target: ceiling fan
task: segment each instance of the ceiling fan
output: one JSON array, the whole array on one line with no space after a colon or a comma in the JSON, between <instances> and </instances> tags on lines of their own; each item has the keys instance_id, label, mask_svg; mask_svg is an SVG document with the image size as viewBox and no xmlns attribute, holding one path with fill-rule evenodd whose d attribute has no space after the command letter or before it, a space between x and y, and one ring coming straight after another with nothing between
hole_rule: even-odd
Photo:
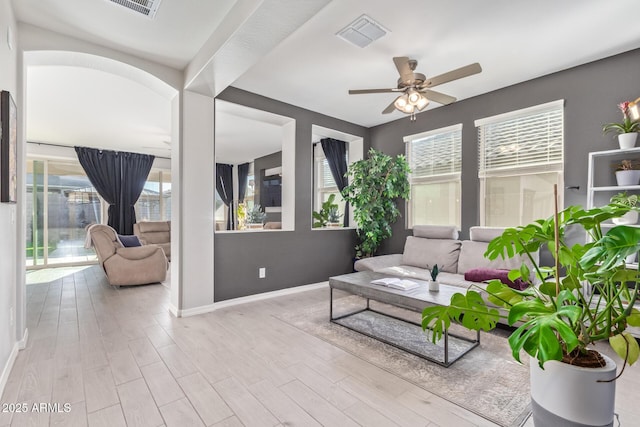
<instances>
[{"instance_id":1,"label":"ceiling fan","mask_svg":"<svg viewBox=\"0 0 640 427\"><path fill-rule=\"evenodd\" d=\"M415 120L415 111L421 111L432 101L445 105L455 102L456 98L430 89L438 85L479 73L483 70L477 62L427 79L424 74L415 72L418 62L407 57L394 57L393 61L400 75L396 88L382 89L371 89L349 90L349 95L393 92L402 93L391 104L382 111L383 114L389 114L395 109L411 115L411 120Z\"/></svg>"}]
</instances>

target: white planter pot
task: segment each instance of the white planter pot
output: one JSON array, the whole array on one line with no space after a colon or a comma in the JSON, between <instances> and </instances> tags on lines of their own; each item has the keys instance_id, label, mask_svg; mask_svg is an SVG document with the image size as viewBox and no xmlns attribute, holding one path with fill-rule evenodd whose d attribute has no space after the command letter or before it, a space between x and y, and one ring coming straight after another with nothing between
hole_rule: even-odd
<instances>
[{"instance_id":1,"label":"white planter pot","mask_svg":"<svg viewBox=\"0 0 640 427\"><path fill-rule=\"evenodd\" d=\"M429 291L434 292L439 292L439 282L437 281L430 280L428 283L428 287Z\"/></svg>"},{"instance_id":2,"label":"white planter pot","mask_svg":"<svg viewBox=\"0 0 640 427\"><path fill-rule=\"evenodd\" d=\"M614 218L613 217L612 222L617 225L625 225L636 224L638 220L638 211L632 210L631 210L621 217L619 218Z\"/></svg>"},{"instance_id":3,"label":"white planter pot","mask_svg":"<svg viewBox=\"0 0 640 427\"><path fill-rule=\"evenodd\" d=\"M638 134L639 133L633 132L631 133L626 133L620 134L618 135L618 139L619 145L621 149L629 149L635 147L636 142Z\"/></svg>"},{"instance_id":4,"label":"white planter pot","mask_svg":"<svg viewBox=\"0 0 640 427\"><path fill-rule=\"evenodd\" d=\"M620 171L616 171L616 179L618 186L627 186L638 185L640 182L640 170L624 170Z\"/></svg>"},{"instance_id":5,"label":"white planter pot","mask_svg":"<svg viewBox=\"0 0 640 427\"><path fill-rule=\"evenodd\" d=\"M545 363L544 370L540 368L537 359L530 358L531 397L534 423L535 427L574 426L612 426L614 419L615 393L615 381L605 382L597 382L601 380L610 380L616 377L616 363L610 358L603 355L607 365L602 368L589 368L579 367L556 361L549 361Z\"/></svg>"}]
</instances>

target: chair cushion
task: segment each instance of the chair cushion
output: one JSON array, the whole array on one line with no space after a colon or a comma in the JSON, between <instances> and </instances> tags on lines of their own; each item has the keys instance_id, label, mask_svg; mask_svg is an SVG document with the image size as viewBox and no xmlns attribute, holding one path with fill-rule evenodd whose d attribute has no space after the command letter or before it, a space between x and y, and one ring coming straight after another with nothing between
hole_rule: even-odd
<instances>
[{"instance_id":1,"label":"chair cushion","mask_svg":"<svg viewBox=\"0 0 640 427\"><path fill-rule=\"evenodd\" d=\"M509 270L485 268L476 268L467 271L464 275L465 280L475 282L484 282L489 280L498 279L503 283L514 289L523 290L528 286L526 282L519 278L514 281L510 280L508 277Z\"/></svg>"},{"instance_id":2,"label":"chair cushion","mask_svg":"<svg viewBox=\"0 0 640 427\"><path fill-rule=\"evenodd\" d=\"M170 232L170 221L142 221L137 223L140 233L157 232Z\"/></svg>"},{"instance_id":3,"label":"chair cushion","mask_svg":"<svg viewBox=\"0 0 640 427\"><path fill-rule=\"evenodd\" d=\"M408 236L406 240L402 260L402 264L422 268L430 268L437 264L440 271L455 273L457 271L458 257L460 249L460 241L449 239L432 239Z\"/></svg>"},{"instance_id":4,"label":"chair cushion","mask_svg":"<svg viewBox=\"0 0 640 427\"><path fill-rule=\"evenodd\" d=\"M121 235L117 234L118 240L119 240L123 247L132 247L141 246L141 243L137 235Z\"/></svg>"}]
</instances>

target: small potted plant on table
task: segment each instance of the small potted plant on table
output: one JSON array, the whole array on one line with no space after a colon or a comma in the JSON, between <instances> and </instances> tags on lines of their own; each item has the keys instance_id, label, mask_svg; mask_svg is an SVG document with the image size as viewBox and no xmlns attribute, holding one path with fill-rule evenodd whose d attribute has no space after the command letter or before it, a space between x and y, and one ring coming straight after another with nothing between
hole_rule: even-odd
<instances>
[{"instance_id":1,"label":"small potted plant on table","mask_svg":"<svg viewBox=\"0 0 640 427\"><path fill-rule=\"evenodd\" d=\"M625 225L636 224L638 220L638 211L634 209L638 204L638 195L634 194L630 195L629 196L626 191L617 194L611 197L610 202L611 203L617 204L631 208L626 214L619 218L613 218L612 222L617 225Z\"/></svg>"}]
</instances>

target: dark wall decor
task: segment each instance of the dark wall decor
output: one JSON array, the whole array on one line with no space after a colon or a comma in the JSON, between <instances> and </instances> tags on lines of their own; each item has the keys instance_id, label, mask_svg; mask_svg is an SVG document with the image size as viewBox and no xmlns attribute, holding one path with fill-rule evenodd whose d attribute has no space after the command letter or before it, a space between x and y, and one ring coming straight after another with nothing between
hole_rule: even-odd
<instances>
[{"instance_id":1,"label":"dark wall decor","mask_svg":"<svg viewBox=\"0 0 640 427\"><path fill-rule=\"evenodd\" d=\"M2 91L0 94L0 202L9 203L16 203L17 199L17 110L15 102L8 91Z\"/></svg>"}]
</instances>

